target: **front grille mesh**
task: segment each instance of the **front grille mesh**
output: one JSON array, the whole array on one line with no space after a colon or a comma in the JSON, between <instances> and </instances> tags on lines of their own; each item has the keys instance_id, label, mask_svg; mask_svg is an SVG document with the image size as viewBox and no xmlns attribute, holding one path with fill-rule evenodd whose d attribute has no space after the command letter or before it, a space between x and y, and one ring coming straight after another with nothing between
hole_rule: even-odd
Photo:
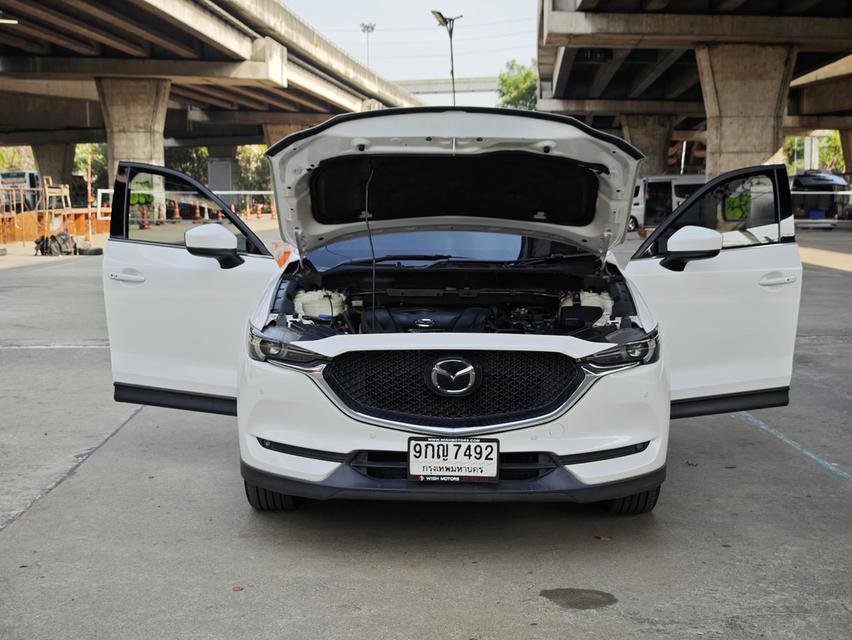
<instances>
[{"instance_id":1,"label":"front grille mesh","mask_svg":"<svg viewBox=\"0 0 852 640\"><path fill-rule=\"evenodd\" d=\"M325 367L323 375L327 384L346 406L359 413L383 419L426 426L457 427L486 426L538 417L554 411L569 398L581 382L583 373L572 358L562 354L544 352L504 351L385 350L349 352L336 357ZM427 371L436 360L443 357L463 357L477 367L481 382L472 394L462 397L437 396L429 387Z\"/></svg>"}]
</instances>

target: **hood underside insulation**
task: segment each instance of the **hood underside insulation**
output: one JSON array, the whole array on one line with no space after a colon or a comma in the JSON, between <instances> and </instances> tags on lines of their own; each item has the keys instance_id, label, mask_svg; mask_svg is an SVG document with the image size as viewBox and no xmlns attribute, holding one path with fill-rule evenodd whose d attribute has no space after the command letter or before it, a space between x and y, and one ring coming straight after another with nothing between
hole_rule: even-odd
<instances>
[{"instance_id":1,"label":"hood underside insulation","mask_svg":"<svg viewBox=\"0 0 852 640\"><path fill-rule=\"evenodd\" d=\"M364 155L339 157L323 161L312 172L310 185L313 216L320 224L345 224L363 220L363 213L368 205L371 221L443 216L463 216L531 221L578 227L587 225L594 220L599 178L591 168L566 158L518 152L496 152L469 156L427 155Z\"/></svg>"}]
</instances>

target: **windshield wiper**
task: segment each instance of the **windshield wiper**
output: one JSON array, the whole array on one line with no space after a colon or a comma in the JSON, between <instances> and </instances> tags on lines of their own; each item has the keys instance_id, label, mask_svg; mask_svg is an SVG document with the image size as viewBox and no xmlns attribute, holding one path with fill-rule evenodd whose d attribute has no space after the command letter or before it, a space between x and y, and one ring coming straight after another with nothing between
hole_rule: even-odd
<instances>
[{"instance_id":1,"label":"windshield wiper","mask_svg":"<svg viewBox=\"0 0 852 640\"><path fill-rule=\"evenodd\" d=\"M446 254L391 254L389 255L378 256L374 259L376 263L395 261L399 262L404 261L427 261L450 260L458 257ZM344 262L343 265L360 264L370 264L374 261L372 257L367 257Z\"/></svg>"},{"instance_id":2,"label":"windshield wiper","mask_svg":"<svg viewBox=\"0 0 852 640\"><path fill-rule=\"evenodd\" d=\"M580 253L574 253L570 254L560 253L556 253L545 256L521 258L510 262L509 264L536 264L545 263L575 258L579 256L587 256L590 254Z\"/></svg>"}]
</instances>

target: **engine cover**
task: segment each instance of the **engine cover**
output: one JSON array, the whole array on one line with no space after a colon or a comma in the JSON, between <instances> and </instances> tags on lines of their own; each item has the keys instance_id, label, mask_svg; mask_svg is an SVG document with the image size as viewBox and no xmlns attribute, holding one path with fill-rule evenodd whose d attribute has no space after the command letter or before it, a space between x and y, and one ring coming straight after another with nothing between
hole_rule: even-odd
<instances>
[{"instance_id":1,"label":"engine cover","mask_svg":"<svg viewBox=\"0 0 852 640\"><path fill-rule=\"evenodd\" d=\"M474 307L462 308L445 307L441 308L399 308L377 307L373 309L366 309L363 313L361 324L361 333L429 332L484 332L488 313L486 309Z\"/></svg>"}]
</instances>

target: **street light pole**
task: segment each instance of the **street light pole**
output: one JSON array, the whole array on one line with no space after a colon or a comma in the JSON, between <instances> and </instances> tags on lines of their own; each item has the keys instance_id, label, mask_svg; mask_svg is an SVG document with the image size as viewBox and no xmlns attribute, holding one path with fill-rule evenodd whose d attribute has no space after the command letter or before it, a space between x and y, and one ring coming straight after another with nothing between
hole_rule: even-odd
<instances>
[{"instance_id":1,"label":"street light pole","mask_svg":"<svg viewBox=\"0 0 852 640\"><path fill-rule=\"evenodd\" d=\"M367 54L366 56L367 68L370 68L370 35L375 29L375 23L360 23L361 31L365 34L366 38L366 44Z\"/></svg>"},{"instance_id":2,"label":"street light pole","mask_svg":"<svg viewBox=\"0 0 852 640\"><path fill-rule=\"evenodd\" d=\"M438 23L438 25L446 28L449 37L450 51L450 66L452 93L453 106L456 106L456 97L454 73L453 31L455 21L463 17L462 15L450 18L446 17L439 11L433 10L432 13Z\"/></svg>"}]
</instances>

